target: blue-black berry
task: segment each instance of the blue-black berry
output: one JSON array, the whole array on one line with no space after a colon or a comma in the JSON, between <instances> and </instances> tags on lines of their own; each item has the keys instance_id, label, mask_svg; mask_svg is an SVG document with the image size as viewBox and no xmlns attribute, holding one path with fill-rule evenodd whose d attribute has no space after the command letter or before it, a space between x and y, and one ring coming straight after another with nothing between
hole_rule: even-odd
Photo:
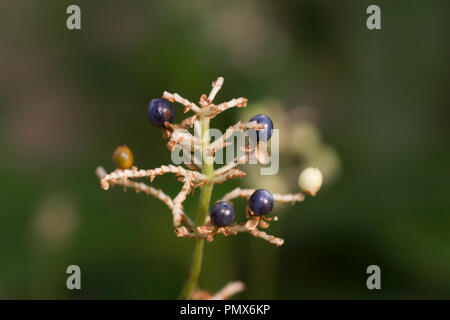
<instances>
[{"instance_id":1,"label":"blue-black berry","mask_svg":"<svg viewBox=\"0 0 450 320\"><path fill-rule=\"evenodd\" d=\"M249 199L249 206L252 211L255 215L264 215L272 211L274 204L274 199L272 193L264 189L258 189L253 193Z\"/></svg>"},{"instance_id":2,"label":"blue-black berry","mask_svg":"<svg viewBox=\"0 0 450 320\"><path fill-rule=\"evenodd\" d=\"M233 221L235 216L235 212L233 206L229 203L225 201L220 201L215 204L212 208L210 214L211 219L214 225L218 227L224 227L230 225Z\"/></svg>"},{"instance_id":3,"label":"blue-black berry","mask_svg":"<svg viewBox=\"0 0 450 320\"><path fill-rule=\"evenodd\" d=\"M148 106L147 115L152 124L156 125L154 126L164 127L164 123L167 122L172 123L175 118L175 111L170 102L161 98L156 98L151 100Z\"/></svg>"},{"instance_id":4,"label":"blue-black berry","mask_svg":"<svg viewBox=\"0 0 450 320\"><path fill-rule=\"evenodd\" d=\"M273 123L271 119L266 115L262 114L258 114L250 119L249 122L255 121L259 124L260 124L264 125L264 129L256 131L258 141L269 141L272 135Z\"/></svg>"}]
</instances>

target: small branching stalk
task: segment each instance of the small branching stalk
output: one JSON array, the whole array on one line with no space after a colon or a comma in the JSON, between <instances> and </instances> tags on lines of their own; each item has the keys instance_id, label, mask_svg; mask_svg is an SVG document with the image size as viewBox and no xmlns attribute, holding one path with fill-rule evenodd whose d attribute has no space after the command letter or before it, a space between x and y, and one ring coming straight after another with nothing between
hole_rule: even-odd
<instances>
[{"instance_id":1,"label":"small branching stalk","mask_svg":"<svg viewBox=\"0 0 450 320\"><path fill-rule=\"evenodd\" d=\"M209 95L201 95L198 105L175 93L163 92L162 99L153 99L148 106L148 116L152 124L161 128L164 138L168 139L167 146L170 151L183 151L182 162L186 167L171 164L152 169L140 169L133 165L134 157L128 146L119 146L112 155L117 168L108 174L103 167L97 167L96 172L102 189L107 190L111 187L117 185L150 195L162 201L170 209L176 237L194 240L194 247L190 269L187 278L180 295L180 299L225 299L245 289L243 282L231 282L215 294L200 290L197 285L201 269L205 242L211 242L218 233L226 236L247 233L277 246L283 246L284 240L269 234L261 229L268 229L271 222L279 220L277 216L268 217L274 206L274 202L288 202L293 204L304 200L306 195L315 195L322 185L322 175L317 168L306 168L299 177L299 186L303 192L290 194L278 194L262 189L243 189L237 188L227 193L211 207L211 198L214 185L245 176L245 172L237 168L241 164L245 164L255 159L261 163L267 163L266 145L272 134L273 122L266 115L257 115L248 122L239 122L229 127L223 135L211 143L210 130L210 121L219 114L234 107L246 107L247 99L242 97L218 104L212 103L223 84L224 80L221 76L212 85L212 89ZM239 132L257 132L257 140L244 146L245 154L216 169L214 165L216 152L230 145L232 137ZM181 184L180 191L172 198L161 190L146 184L145 179L151 184L155 178L165 174L172 174ZM196 214L193 220L184 212L183 204L186 199L197 187L201 190ZM247 199L248 203L245 212L246 221L234 222L235 214L232 201L237 198ZM176 102L184 106L184 113L191 112L194 114L175 124L175 111L170 102Z\"/></svg>"}]
</instances>

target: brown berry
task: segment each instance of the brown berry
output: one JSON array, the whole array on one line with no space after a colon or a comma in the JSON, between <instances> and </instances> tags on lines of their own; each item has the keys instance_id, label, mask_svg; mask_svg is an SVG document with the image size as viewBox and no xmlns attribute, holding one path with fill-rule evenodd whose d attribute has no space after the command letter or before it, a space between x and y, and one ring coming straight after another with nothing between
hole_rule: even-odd
<instances>
[{"instance_id":1,"label":"brown berry","mask_svg":"<svg viewBox=\"0 0 450 320\"><path fill-rule=\"evenodd\" d=\"M117 147L113 155L113 160L119 169L125 169L130 168L133 164L134 159L133 155L131 151L126 145L122 145L122 146Z\"/></svg>"}]
</instances>

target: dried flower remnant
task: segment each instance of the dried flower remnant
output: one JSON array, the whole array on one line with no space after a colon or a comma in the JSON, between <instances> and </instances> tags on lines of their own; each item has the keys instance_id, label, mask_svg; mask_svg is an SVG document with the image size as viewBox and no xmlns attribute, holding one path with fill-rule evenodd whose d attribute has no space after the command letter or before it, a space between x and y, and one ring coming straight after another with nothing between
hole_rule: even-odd
<instances>
[{"instance_id":1,"label":"dried flower remnant","mask_svg":"<svg viewBox=\"0 0 450 320\"><path fill-rule=\"evenodd\" d=\"M140 169L133 165L133 155L127 146L120 146L114 154L113 158L118 168L108 174L103 167L97 167L96 172L102 189L107 190L111 187L117 185L150 195L162 201L169 208L177 237L191 239L195 239L194 252L190 271L180 297L184 299L224 299L245 289L241 282L233 282L214 295L198 288L197 283L202 259L204 242L211 242L218 233L228 237L240 233L247 233L277 246L284 245L284 240L259 229L269 229L271 221L277 221L279 217L266 215L273 210L275 201L293 203L304 201L305 194L316 194L320 185L308 185L313 192L302 187L305 193L280 194L261 189L257 190L237 188L227 194L210 209L210 202L214 185L245 176L245 172L237 168L241 164L248 163L250 159L256 159L263 164L269 155L264 154L265 146L270 138L274 127L271 119L265 115L257 115L248 122L239 122L232 126L220 137L211 143L209 134L210 120L219 114L234 107L246 107L247 99L242 97L218 104L212 103L223 84L224 79L220 76L212 85L210 95L202 94L197 105L176 93L164 92L161 98L151 100L147 112L150 122L154 125L161 128L164 138L168 140L167 146L170 151L180 148L189 155L182 159L187 168L170 164L152 169ZM216 169L214 165L214 154L228 145L235 132L259 132L256 147L246 146L246 154ZM149 184L153 183L156 177L165 174L174 174L174 178L182 183L180 190L173 198L162 191L138 180L148 180ZM183 208L184 201L196 188L200 188L200 195L198 209L194 219L190 218ZM231 200L239 197L248 199L249 203L245 212L246 221L234 222L235 213ZM175 111L170 102L176 102L184 106L184 113L191 112L194 114L175 124Z\"/></svg>"}]
</instances>

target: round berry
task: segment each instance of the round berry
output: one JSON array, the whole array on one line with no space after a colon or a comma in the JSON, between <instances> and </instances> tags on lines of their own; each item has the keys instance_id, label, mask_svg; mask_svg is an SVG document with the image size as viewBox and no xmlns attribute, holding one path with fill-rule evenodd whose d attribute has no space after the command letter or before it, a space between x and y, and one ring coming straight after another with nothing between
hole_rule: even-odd
<instances>
[{"instance_id":1,"label":"round berry","mask_svg":"<svg viewBox=\"0 0 450 320\"><path fill-rule=\"evenodd\" d=\"M235 216L235 212L233 206L229 203L225 201L218 201L212 208L210 214L211 219L214 224L215 225L219 227L224 227L230 225L233 221Z\"/></svg>"},{"instance_id":2,"label":"round berry","mask_svg":"<svg viewBox=\"0 0 450 320\"><path fill-rule=\"evenodd\" d=\"M148 106L147 115L152 124L156 126L163 127L165 122L173 123L175 116L175 111L170 102L161 98L157 98L152 100L151 100Z\"/></svg>"},{"instance_id":3,"label":"round berry","mask_svg":"<svg viewBox=\"0 0 450 320\"><path fill-rule=\"evenodd\" d=\"M266 115L262 114L258 114L250 119L249 122L255 121L259 124L262 124L264 127L264 129L258 130L256 132L258 141L269 141L272 135L273 123L271 119Z\"/></svg>"},{"instance_id":4,"label":"round berry","mask_svg":"<svg viewBox=\"0 0 450 320\"><path fill-rule=\"evenodd\" d=\"M134 157L131 151L126 145L123 145L116 148L113 154L113 160L119 169L126 169L131 167L133 163L134 159Z\"/></svg>"},{"instance_id":5,"label":"round berry","mask_svg":"<svg viewBox=\"0 0 450 320\"><path fill-rule=\"evenodd\" d=\"M255 215L264 215L272 211L274 204L274 199L272 193L264 189L258 189L253 193L249 199L249 206Z\"/></svg>"},{"instance_id":6,"label":"round berry","mask_svg":"<svg viewBox=\"0 0 450 320\"><path fill-rule=\"evenodd\" d=\"M315 195L319 190L322 184L323 180L322 174L320 170L314 167L310 167L305 169L304 169L299 176L298 181L299 186L302 190L304 192L310 195Z\"/></svg>"}]
</instances>

